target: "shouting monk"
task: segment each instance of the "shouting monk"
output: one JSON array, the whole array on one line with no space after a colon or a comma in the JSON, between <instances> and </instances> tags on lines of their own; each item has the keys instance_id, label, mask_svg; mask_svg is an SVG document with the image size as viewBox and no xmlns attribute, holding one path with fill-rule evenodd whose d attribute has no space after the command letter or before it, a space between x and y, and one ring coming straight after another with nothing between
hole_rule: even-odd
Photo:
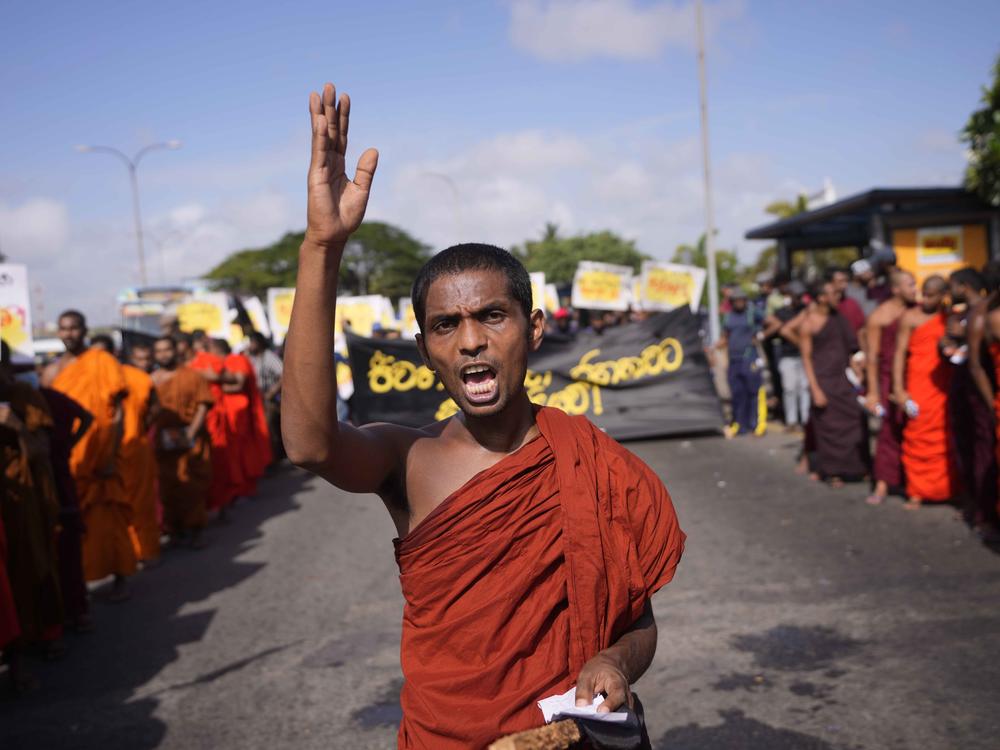
<instances>
[{"instance_id":1,"label":"shouting monk","mask_svg":"<svg viewBox=\"0 0 1000 750\"><path fill-rule=\"evenodd\" d=\"M895 270L890 275L892 297L877 307L867 321L866 328L868 355L866 363L867 385L866 407L872 414L881 409L881 426L877 439L873 470L875 485L866 502L874 505L881 504L890 491L905 492L902 468L901 450L903 414L892 398L892 368L895 355L897 331L901 317L916 301L916 280L908 271Z\"/></svg>"},{"instance_id":2,"label":"shouting monk","mask_svg":"<svg viewBox=\"0 0 1000 750\"><path fill-rule=\"evenodd\" d=\"M357 428L337 421L333 320L339 269L346 242L362 221L377 160L374 149L361 155L353 182L344 173L350 102L330 85L310 97L314 146L308 181L308 229L300 250L297 289L286 347L282 431L289 458L347 491L379 494L397 528L396 555L405 602L401 655L404 676L399 747L441 749L483 747L504 734L543 724L537 700L576 687L576 702L590 704L598 693L607 694L599 711L613 711L633 701L629 688L649 666L656 647L656 626L649 598L672 578L685 542L666 489L649 468L582 417L572 418L555 408L534 408L524 388L528 354L542 343L544 314L532 308L529 274L509 252L487 245L461 245L439 252L417 275L412 296L421 332L417 340L422 355L462 413L418 430L384 423Z\"/></svg>"},{"instance_id":3,"label":"shouting monk","mask_svg":"<svg viewBox=\"0 0 1000 750\"><path fill-rule=\"evenodd\" d=\"M92 426L73 447L70 467L76 484L85 531L83 539L83 567L86 581L96 581L111 575L115 578L109 600L122 601L129 597L125 578L136 571L137 562L129 530L131 519L131 504L126 494L120 470L119 453L123 431L122 401L127 393L127 386L121 366L113 355L98 348L88 348L85 342L87 327L83 314L73 310L62 313L58 320L58 334L67 352L45 369L42 383L74 399L94 417Z\"/></svg>"},{"instance_id":4,"label":"shouting monk","mask_svg":"<svg viewBox=\"0 0 1000 750\"><path fill-rule=\"evenodd\" d=\"M156 457L159 468L159 486L165 526L173 541L197 548L204 546L201 535L207 520L206 506L212 473L211 446L205 425L208 411L214 402L207 381L194 370L180 365L175 342L171 337L160 337L154 344L154 355L158 368L153 374L159 405L157 417Z\"/></svg>"},{"instance_id":5,"label":"shouting monk","mask_svg":"<svg viewBox=\"0 0 1000 750\"><path fill-rule=\"evenodd\" d=\"M900 321L893 367L893 380L896 405L906 411L907 419L903 432L902 455L908 497L907 508L918 508L923 501L948 501L954 496L959 485L957 468L950 445L950 422L948 396L952 372L948 363L939 352L939 341L946 331L946 314L942 308L946 285L942 277L933 274L923 282L921 304L905 312Z\"/></svg>"}]
</instances>

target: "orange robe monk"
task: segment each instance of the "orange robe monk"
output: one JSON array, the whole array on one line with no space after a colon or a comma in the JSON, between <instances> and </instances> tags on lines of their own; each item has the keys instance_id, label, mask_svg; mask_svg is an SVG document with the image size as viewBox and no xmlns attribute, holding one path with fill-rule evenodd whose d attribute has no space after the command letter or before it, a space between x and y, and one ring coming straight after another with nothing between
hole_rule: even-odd
<instances>
[{"instance_id":1,"label":"orange robe monk","mask_svg":"<svg viewBox=\"0 0 1000 750\"><path fill-rule=\"evenodd\" d=\"M582 417L570 417L555 408L541 408L536 415L541 436L477 475L448 497L405 537L394 541L405 603L400 657L404 676L399 747L441 750L485 747L501 736L545 723L536 701L571 688L585 662L615 642L639 618L652 594L671 580L685 544L666 488L646 465Z\"/></svg>"},{"instance_id":2,"label":"orange robe monk","mask_svg":"<svg viewBox=\"0 0 1000 750\"><path fill-rule=\"evenodd\" d=\"M40 392L24 383L0 383L0 401L7 402L33 441L42 440L33 446L41 453L31 456L31 446L21 441L16 430L0 426L0 513L5 539L3 545L5 579L9 582L21 636L30 643L59 637L64 616L55 546L59 504L45 439L53 424L47 404ZM0 614L0 630L10 634L10 611ZM4 603L5 596L0 592L0 604Z\"/></svg>"},{"instance_id":3,"label":"orange robe monk","mask_svg":"<svg viewBox=\"0 0 1000 750\"><path fill-rule=\"evenodd\" d=\"M200 530L206 525L208 492L212 477L211 443L206 427L202 429L189 444L182 434L193 421L199 406L211 407L213 398L206 380L195 371L179 366L171 374L163 373L156 386L160 409L157 418L157 442L156 455L164 524L171 534Z\"/></svg>"},{"instance_id":4,"label":"orange robe monk","mask_svg":"<svg viewBox=\"0 0 1000 750\"><path fill-rule=\"evenodd\" d=\"M906 390L919 409L918 416L907 420L903 430L902 458L905 471L907 495L911 498L926 501L946 501L955 496L959 488L957 469L950 446L950 419L948 405L948 394L952 369L939 353L938 344L946 329L946 317L944 313L938 313L913 330L908 344L906 364Z\"/></svg>"},{"instance_id":5,"label":"orange robe monk","mask_svg":"<svg viewBox=\"0 0 1000 750\"><path fill-rule=\"evenodd\" d=\"M214 401L206 419L206 428L211 442L212 473L207 506L210 510L219 510L231 504L238 494L238 490L244 482L241 460L233 444L234 440L229 431L221 386L214 381L208 384ZM194 370L208 372L217 377L224 372L223 357L206 351L199 351L186 365Z\"/></svg>"},{"instance_id":6,"label":"orange robe monk","mask_svg":"<svg viewBox=\"0 0 1000 750\"><path fill-rule=\"evenodd\" d=\"M224 393L223 400L229 432L233 437L240 460L244 480L236 494L247 496L256 494L256 481L262 477L271 460L270 439L262 402L253 368L248 358L241 354L229 354L224 358L225 371L245 376L243 388L237 393Z\"/></svg>"},{"instance_id":7,"label":"orange robe monk","mask_svg":"<svg viewBox=\"0 0 1000 750\"><path fill-rule=\"evenodd\" d=\"M120 457L114 453L120 427L115 423L116 407L128 389L121 364L111 355L97 348L91 348L76 357L56 375L51 387L74 399L93 415L93 424L71 451L70 468L77 487L85 531L83 539L83 566L86 580L93 581L112 575L126 576L134 573L138 565L129 529L132 518L132 505L127 496L121 474Z\"/></svg>"},{"instance_id":8,"label":"orange robe monk","mask_svg":"<svg viewBox=\"0 0 1000 750\"><path fill-rule=\"evenodd\" d=\"M126 495L132 504L132 519L133 543L139 560L149 561L158 559L160 555L160 524L156 482L157 469L152 445L149 440L147 428L149 413L155 398L152 379L144 370L125 364L123 370L128 390L128 394L122 404L124 412L123 433L121 448L121 469Z\"/></svg>"}]
</instances>

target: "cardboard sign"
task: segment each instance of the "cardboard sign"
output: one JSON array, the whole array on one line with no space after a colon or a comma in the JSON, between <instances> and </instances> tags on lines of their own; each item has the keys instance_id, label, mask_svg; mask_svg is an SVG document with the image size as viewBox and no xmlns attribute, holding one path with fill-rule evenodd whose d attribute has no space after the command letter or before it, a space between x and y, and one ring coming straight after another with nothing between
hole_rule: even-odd
<instances>
[{"instance_id":1,"label":"cardboard sign","mask_svg":"<svg viewBox=\"0 0 1000 750\"><path fill-rule=\"evenodd\" d=\"M697 312L700 302L707 274L706 270L699 267L652 261L647 261L643 263L639 287L639 300L643 310L668 311L687 304L693 312Z\"/></svg>"},{"instance_id":2,"label":"cardboard sign","mask_svg":"<svg viewBox=\"0 0 1000 750\"><path fill-rule=\"evenodd\" d=\"M579 309L624 311L628 308L633 272L630 267L590 261L580 261L574 276L572 291L572 306Z\"/></svg>"},{"instance_id":3,"label":"cardboard sign","mask_svg":"<svg viewBox=\"0 0 1000 750\"><path fill-rule=\"evenodd\" d=\"M254 330L267 337L271 337L271 330L265 310L261 301L257 296L252 297L242 298L241 302L249 317Z\"/></svg>"},{"instance_id":4,"label":"cardboard sign","mask_svg":"<svg viewBox=\"0 0 1000 750\"><path fill-rule=\"evenodd\" d=\"M407 297L399 298L398 307L398 314L401 336L408 339L414 339L419 330L411 298Z\"/></svg>"},{"instance_id":5,"label":"cardboard sign","mask_svg":"<svg viewBox=\"0 0 1000 750\"><path fill-rule=\"evenodd\" d=\"M31 364L34 360L34 354L27 268L19 264L0 264L0 336L10 349L12 364Z\"/></svg>"},{"instance_id":6,"label":"cardboard sign","mask_svg":"<svg viewBox=\"0 0 1000 750\"><path fill-rule=\"evenodd\" d=\"M545 301L546 278L544 272L531 272L529 275L531 284L532 294L532 309L541 309L544 313L547 309Z\"/></svg>"},{"instance_id":7,"label":"cardboard sign","mask_svg":"<svg viewBox=\"0 0 1000 750\"><path fill-rule=\"evenodd\" d=\"M267 293L267 314L274 343L278 346L283 342L288 330L294 299L295 292L294 288L268 288Z\"/></svg>"},{"instance_id":8,"label":"cardboard sign","mask_svg":"<svg viewBox=\"0 0 1000 750\"><path fill-rule=\"evenodd\" d=\"M950 227L937 227L918 229L917 234L917 260L919 266L937 266L949 264L960 264L964 262L962 227L957 225Z\"/></svg>"},{"instance_id":9,"label":"cardboard sign","mask_svg":"<svg viewBox=\"0 0 1000 750\"><path fill-rule=\"evenodd\" d=\"M356 335L370 337L375 329L376 325L382 328L396 328L396 319L391 303L386 297L379 295L366 295L362 296L345 296L337 299L335 322L335 330L339 333L344 332L344 322L349 323L350 331Z\"/></svg>"},{"instance_id":10,"label":"cardboard sign","mask_svg":"<svg viewBox=\"0 0 1000 750\"><path fill-rule=\"evenodd\" d=\"M198 330L203 330L209 337L229 340L231 333L230 327L231 317L227 294L221 293L208 293L193 297L177 306L176 310L179 326L181 331L188 333Z\"/></svg>"}]
</instances>

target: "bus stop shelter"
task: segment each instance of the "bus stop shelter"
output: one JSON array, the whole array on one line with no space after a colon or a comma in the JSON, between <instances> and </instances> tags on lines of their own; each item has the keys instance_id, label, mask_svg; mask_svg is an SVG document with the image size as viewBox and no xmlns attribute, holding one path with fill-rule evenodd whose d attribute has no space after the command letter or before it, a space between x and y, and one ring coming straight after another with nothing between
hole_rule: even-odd
<instances>
[{"instance_id":1,"label":"bus stop shelter","mask_svg":"<svg viewBox=\"0 0 1000 750\"><path fill-rule=\"evenodd\" d=\"M753 240L773 240L778 248L778 272L791 272L793 254L835 248L856 247L859 257L868 257L879 247L893 247L899 266L914 273L919 281L935 272L946 275L957 268L969 265L980 268L990 259L1000 258L1000 208L990 206L975 195L961 188L876 188L818 208L750 230L744 236Z\"/></svg>"}]
</instances>

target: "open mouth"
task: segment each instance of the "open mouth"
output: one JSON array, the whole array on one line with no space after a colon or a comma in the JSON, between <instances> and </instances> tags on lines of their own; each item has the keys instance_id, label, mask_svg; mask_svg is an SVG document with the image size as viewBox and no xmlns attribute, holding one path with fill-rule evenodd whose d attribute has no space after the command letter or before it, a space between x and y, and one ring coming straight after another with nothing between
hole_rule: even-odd
<instances>
[{"instance_id":1,"label":"open mouth","mask_svg":"<svg viewBox=\"0 0 1000 750\"><path fill-rule=\"evenodd\" d=\"M472 364L464 367L461 372L466 397L471 403L478 404L488 403L496 397L498 390L496 373L490 366L482 364Z\"/></svg>"}]
</instances>

